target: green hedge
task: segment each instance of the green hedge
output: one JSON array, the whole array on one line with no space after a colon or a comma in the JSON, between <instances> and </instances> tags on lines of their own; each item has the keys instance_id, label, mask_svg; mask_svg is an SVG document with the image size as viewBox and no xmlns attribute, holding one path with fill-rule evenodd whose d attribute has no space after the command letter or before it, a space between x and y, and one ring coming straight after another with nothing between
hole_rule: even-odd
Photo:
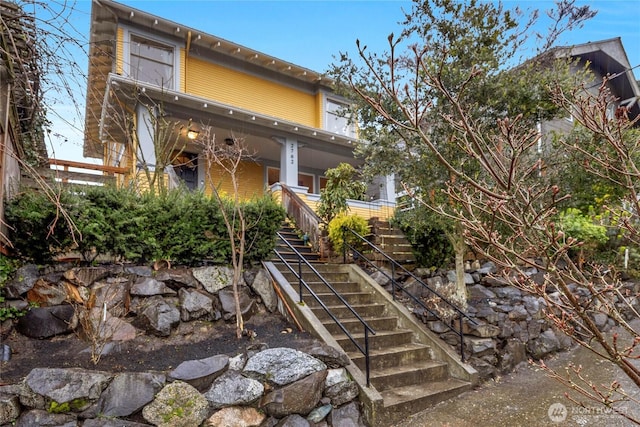
<instances>
[{"instance_id":1,"label":"green hedge","mask_svg":"<svg viewBox=\"0 0 640 427\"><path fill-rule=\"evenodd\" d=\"M231 262L231 245L220 207L215 200L199 192L174 191L164 195L137 194L131 190L106 187L89 187L75 192L69 191L60 194L59 200L76 227L71 227L54 203L41 192L26 192L9 201L6 207L6 221L12 229L11 240L18 255L26 260L38 263L50 263L55 256L71 251L79 251L86 262L91 262L99 255L110 255L124 261L144 263L159 259L166 259L181 265L196 265L206 262ZM275 234L285 216L283 209L269 195L241 203L247 224L245 261L252 262L266 259L275 246ZM225 200L224 207L230 214L233 210L233 203Z\"/></svg>"}]
</instances>

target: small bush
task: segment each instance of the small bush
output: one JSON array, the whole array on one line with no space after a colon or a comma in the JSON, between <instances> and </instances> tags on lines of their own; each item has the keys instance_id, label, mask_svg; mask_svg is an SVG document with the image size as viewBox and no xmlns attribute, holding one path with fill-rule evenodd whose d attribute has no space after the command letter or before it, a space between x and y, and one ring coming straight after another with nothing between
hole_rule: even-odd
<instances>
[{"instance_id":1,"label":"small bush","mask_svg":"<svg viewBox=\"0 0 640 427\"><path fill-rule=\"evenodd\" d=\"M392 223L400 228L412 246L414 256L418 265L424 267L443 267L450 263L454 255L454 250L441 225L439 218L434 217L434 214L429 211L419 207L403 211L397 210L392 221Z\"/></svg>"},{"instance_id":2,"label":"small bush","mask_svg":"<svg viewBox=\"0 0 640 427\"><path fill-rule=\"evenodd\" d=\"M338 215L329 223L328 230L329 238L336 252L341 253L345 245L344 238L346 234L348 244L358 248L360 240L350 232L344 233L344 229L350 229L364 237L369 233L369 227L367 221L363 218L356 215L348 215L343 213Z\"/></svg>"},{"instance_id":3,"label":"small bush","mask_svg":"<svg viewBox=\"0 0 640 427\"><path fill-rule=\"evenodd\" d=\"M579 209L574 208L570 208L559 214L559 227L565 233L566 237L571 237L583 243L579 250L589 253L595 251L600 245L604 245L608 240L607 232L607 228L601 225L595 224L592 219L582 213ZM573 255L577 255L575 252Z\"/></svg>"}]
</instances>

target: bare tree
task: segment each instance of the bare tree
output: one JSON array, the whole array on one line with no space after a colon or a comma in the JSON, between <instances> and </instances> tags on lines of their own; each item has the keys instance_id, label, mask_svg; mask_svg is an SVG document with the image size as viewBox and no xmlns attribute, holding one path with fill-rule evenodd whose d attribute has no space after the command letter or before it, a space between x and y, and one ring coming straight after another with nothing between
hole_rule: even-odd
<instances>
[{"instance_id":1,"label":"bare tree","mask_svg":"<svg viewBox=\"0 0 640 427\"><path fill-rule=\"evenodd\" d=\"M241 201L240 184L240 173L242 162L252 159L243 138L237 137L229 138L218 142L211 126L203 125L197 141L203 146L202 155L206 162L208 174L207 179L212 190L213 195L219 206L227 231L231 247L231 258L233 270L233 277L232 284L235 302L236 318L236 337L240 339L245 331L239 296L239 286L244 265L244 256L247 246L246 235L248 227ZM220 184L227 179L231 182L231 193L225 193ZM220 175L215 177L211 173L216 169L220 171Z\"/></svg>"},{"instance_id":2,"label":"bare tree","mask_svg":"<svg viewBox=\"0 0 640 427\"><path fill-rule=\"evenodd\" d=\"M394 79L394 42L390 39L391 57L386 75L376 73L377 68L361 49L361 56L378 81L381 91L373 95L353 85L360 96L404 138L417 138L432 155L431 159L445 167L450 177L442 191L453 204L427 205L431 209L461 225L465 240L477 253L501 267L501 277L509 283L546 301L546 314L556 327L606 362L618 366L636 386L640 386L640 370L634 362L639 356L640 332L627 320L639 318L635 297L610 270L597 265L580 265L570 254L584 243L565 235L558 222L559 205L571 195L563 192L561 186L538 178L543 161L535 151L540 136L535 127L521 116L499 118L488 125L475 117L472 110L476 106L465 102L465 92L482 72L474 67L468 71L466 82L452 90L444 79L442 70L434 69L423 51L414 47L411 60L414 70L402 82ZM622 113L616 118L608 118L607 109L615 101L607 91L605 79L597 97L580 88L566 94L559 85L553 88L555 102L572 114L580 124L605 144L596 152L583 152L590 160L590 172L613 181L627 192L627 211L620 221L621 228L632 240L638 237L638 194L638 138L627 138L625 133L633 124ZM438 114L438 118L448 129L450 141L478 167L471 173L447 155L435 141L425 121L434 106L418 93L426 87L437 93L450 107L450 112ZM593 385L582 395L607 406L634 422L640 421L618 404L634 397L615 382L609 385ZM612 319L633 338L623 346L620 335L603 333L594 320L598 314ZM544 272L544 283L536 282L527 272L528 267ZM564 147L568 150L582 150L579 145L566 141ZM577 387L581 377L577 377L567 383ZM575 293L576 286L587 290L582 294Z\"/></svg>"}]
</instances>

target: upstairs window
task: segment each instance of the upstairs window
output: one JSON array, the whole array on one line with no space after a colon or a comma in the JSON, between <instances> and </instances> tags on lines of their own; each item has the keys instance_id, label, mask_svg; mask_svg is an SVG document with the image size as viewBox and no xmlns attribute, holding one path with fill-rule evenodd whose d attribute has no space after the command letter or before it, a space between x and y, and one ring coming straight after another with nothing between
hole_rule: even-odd
<instances>
[{"instance_id":1,"label":"upstairs window","mask_svg":"<svg viewBox=\"0 0 640 427\"><path fill-rule=\"evenodd\" d=\"M326 99L325 130L342 135L355 138L356 136L355 124L350 122L350 115L347 104L341 103L330 99Z\"/></svg>"},{"instance_id":2,"label":"upstairs window","mask_svg":"<svg viewBox=\"0 0 640 427\"><path fill-rule=\"evenodd\" d=\"M166 89L174 89L174 47L132 34L130 46L130 65L131 77L137 80L153 84Z\"/></svg>"}]
</instances>

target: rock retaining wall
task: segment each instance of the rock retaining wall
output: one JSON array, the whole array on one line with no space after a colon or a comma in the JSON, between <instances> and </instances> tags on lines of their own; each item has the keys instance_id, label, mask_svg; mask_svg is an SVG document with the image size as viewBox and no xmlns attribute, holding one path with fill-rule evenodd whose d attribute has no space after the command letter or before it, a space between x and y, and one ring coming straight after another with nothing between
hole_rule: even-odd
<instances>
[{"instance_id":1,"label":"rock retaining wall","mask_svg":"<svg viewBox=\"0 0 640 427\"><path fill-rule=\"evenodd\" d=\"M468 297L466 313L478 324L463 321L464 344L465 354L469 361L476 369L484 380L512 370L518 364L529 359L541 359L552 353L570 348L573 344L572 339L553 326L547 319L544 312L546 304L543 298L528 294L507 283L502 279L494 277L496 270L493 262L467 269L465 276ZM399 297L399 301L403 302L429 329L437 334L445 341L460 350L460 337L427 311L407 298ZM447 287L455 287L455 271L432 272L426 269L417 269L414 273L433 289L447 295ZM400 280L401 285L420 297L428 299L430 295L409 276ZM594 319L601 330L606 331L616 323L605 315L595 314L601 318ZM372 278L390 290L389 280L390 274L373 273ZM544 279L542 274L532 267L525 273L541 283ZM587 296L589 290L573 285L575 294L579 296ZM631 295L637 295L637 285L630 282L623 285L629 289ZM638 310L638 303L635 299L632 302ZM549 287L550 297L554 291Z\"/></svg>"},{"instance_id":2,"label":"rock retaining wall","mask_svg":"<svg viewBox=\"0 0 640 427\"><path fill-rule=\"evenodd\" d=\"M79 369L43 368L33 369L21 384L0 386L0 424L21 427L43 426L76 427L110 426L117 427L157 426L170 427L218 426L364 426L357 401L358 387L349 377L344 367L349 362L346 355L326 346L319 345L303 352L288 348L272 348L231 357L219 354L205 359L185 361L170 372L135 372L112 374L108 372Z\"/></svg>"},{"instance_id":3,"label":"rock retaining wall","mask_svg":"<svg viewBox=\"0 0 640 427\"><path fill-rule=\"evenodd\" d=\"M149 425L178 427L211 426L363 426L358 399L359 388L344 368L350 361L345 354L325 345L318 344L302 351L286 348L264 349L232 357L217 355L198 360L185 361L170 372L139 372L115 373L82 369L36 368L19 384L0 386L0 425L31 426L39 425L72 426L136 426ZM6 306L29 310L14 325L18 332L36 339L45 339L78 330L87 337L102 344L128 340L141 333L164 337L169 336L181 322L200 320L234 320L235 306L231 288L232 270L225 266L155 270L142 266L111 266L84 268L60 265L42 270L33 264L20 267L13 279L5 284ZM277 298L268 273L261 268L245 271L239 288L243 317L248 320L261 303L270 313L277 309ZM15 323L10 320L3 324L0 333L6 335Z\"/></svg>"}]
</instances>

